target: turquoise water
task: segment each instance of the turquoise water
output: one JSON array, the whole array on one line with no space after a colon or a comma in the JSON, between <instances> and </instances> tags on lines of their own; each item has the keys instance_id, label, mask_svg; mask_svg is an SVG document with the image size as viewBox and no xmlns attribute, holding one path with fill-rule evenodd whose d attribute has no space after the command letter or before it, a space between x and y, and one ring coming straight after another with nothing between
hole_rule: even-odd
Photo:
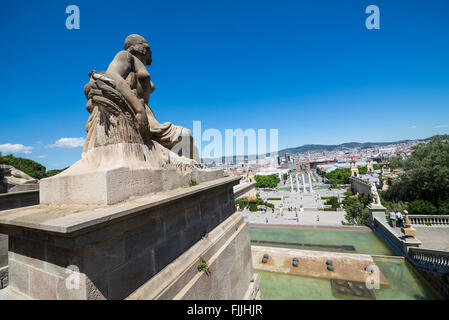
<instances>
[{"instance_id":1,"label":"turquoise water","mask_svg":"<svg viewBox=\"0 0 449 320\"><path fill-rule=\"evenodd\" d=\"M331 281L327 279L309 277L271 272L259 270L255 270L255 273L259 274L261 300L341 300L333 295ZM384 275L391 285L387 286L382 286L378 289L374 289L374 294L377 300L430 300L441 299L441 297L429 286L425 280L421 278L411 266L403 260L383 258L379 259L375 258L376 262Z\"/></svg>"},{"instance_id":2,"label":"turquoise water","mask_svg":"<svg viewBox=\"0 0 449 320\"><path fill-rule=\"evenodd\" d=\"M381 255L395 255L393 251L371 230L352 230L330 229L307 229L284 227L286 228L266 227L255 227L251 226L249 229L251 240L258 240L282 242L287 243L291 243L291 245L280 245L266 244L266 246L270 246L285 247L321 251L342 252ZM355 251L336 247L334 246L353 246ZM294 243L313 245L307 246L296 247ZM314 244L323 246L325 247L313 246ZM264 245L258 244L254 243L254 245Z\"/></svg>"},{"instance_id":3,"label":"turquoise water","mask_svg":"<svg viewBox=\"0 0 449 320\"><path fill-rule=\"evenodd\" d=\"M427 282L417 272L409 263L386 258L382 258L372 257L382 272L389 282L390 286L381 287L381 289L375 291L376 296L378 299L389 300L423 300L442 299Z\"/></svg>"},{"instance_id":4,"label":"turquoise water","mask_svg":"<svg viewBox=\"0 0 449 320\"><path fill-rule=\"evenodd\" d=\"M372 230L313 229L304 229L291 227L258 227L250 226L249 230L251 240L259 240L291 243L287 245L281 245L265 244L269 246L273 246L295 248L295 243L303 243L312 244L312 246L296 246L300 249L354 253L388 256L394 256L393 252ZM413 300L442 299L405 259L390 257L372 257L390 284L389 286L382 286L378 289L374 289L374 294L377 300ZM271 272L259 270L254 271L260 275L260 290L262 299L273 300L279 299L286 300L339 300L333 294L330 280L326 279ZM353 246L355 251L340 248L335 246Z\"/></svg>"}]
</instances>

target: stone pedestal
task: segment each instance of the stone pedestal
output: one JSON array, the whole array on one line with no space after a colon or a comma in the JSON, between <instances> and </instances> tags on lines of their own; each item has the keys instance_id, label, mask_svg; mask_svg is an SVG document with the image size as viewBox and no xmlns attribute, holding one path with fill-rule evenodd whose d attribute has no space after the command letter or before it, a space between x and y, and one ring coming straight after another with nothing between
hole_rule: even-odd
<instances>
[{"instance_id":1,"label":"stone pedestal","mask_svg":"<svg viewBox=\"0 0 449 320\"><path fill-rule=\"evenodd\" d=\"M369 208L369 210L370 224L373 225L374 218L376 218L382 221L386 221L386 208L383 206L379 204L371 204Z\"/></svg>"},{"instance_id":2,"label":"stone pedestal","mask_svg":"<svg viewBox=\"0 0 449 320\"><path fill-rule=\"evenodd\" d=\"M410 238L414 238L416 235L416 230L414 228L410 227L405 227L407 228L401 228L401 232L406 236L404 237Z\"/></svg>"},{"instance_id":3,"label":"stone pedestal","mask_svg":"<svg viewBox=\"0 0 449 320\"><path fill-rule=\"evenodd\" d=\"M0 232L9 234L9 286L0 292L0 298L5 299L21 298L30 299L241 299L248 295L253 274L248 227L239 213L235 213L233 187L240 179L232 177L205 182L196 186L177 189L134 199L111 206L81 205L42 205L0 212ZM210 272L198 271L197 266L204 259Z\"/></svg>"},{"instance_id":4,"label":"stone pedestal","mask_svg":"<svg viewBox=\"0 0 449 320\"><path fill-rule=\"evenodd\" d=\"M82 153L82 159L58 175L40 180L40 203L57 205L76 204L111 205L131 198L188 186L192 179L197 183L223 178L223 171L218 169L210 169L200 168L194 165L192 160L181 157L155 143L151 149L147 145L132 143L121 143L96 148Z\"/></svg>"}]
</instances>

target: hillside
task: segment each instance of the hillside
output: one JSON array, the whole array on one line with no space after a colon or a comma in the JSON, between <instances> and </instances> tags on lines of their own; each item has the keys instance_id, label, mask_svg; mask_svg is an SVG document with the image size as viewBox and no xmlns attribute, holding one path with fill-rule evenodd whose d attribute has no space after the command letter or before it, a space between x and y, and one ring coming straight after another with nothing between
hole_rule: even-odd
<instances>
[{"instance_id":1,"label":"hillside","mask_svg":"<svg viewBox=\"0 0 449 320\"><path fill-rule=\"evenodd\" d=\"M310 144L297 147L284 149L279 151L279 156L283 156L287 153L291 154L313 152L326 151L347 150L345 149L359 148L363 149L377 146L380 147L395 144L413 141L426 141L431 139L432 137L425 139L407 140L403 140L392 142L366 142L362 143L356 142L350 142L337 145L328 145Z\"/></svg>"},{"instance_id":2,"label":"hillside","mask_svg":"<svg viewBox=\"0 0 449 320\"><path fill-rule=\"evenodd\" d=\"M10 165L19 170L34 178L39 179L45 178L59 173L66 169L66 168L59 170L54 170L46 171L46 167L35 161L28 159L24 158L16 157L12 155L2 156L0 153L0 164Z\"/></svg>"}]
</instances>

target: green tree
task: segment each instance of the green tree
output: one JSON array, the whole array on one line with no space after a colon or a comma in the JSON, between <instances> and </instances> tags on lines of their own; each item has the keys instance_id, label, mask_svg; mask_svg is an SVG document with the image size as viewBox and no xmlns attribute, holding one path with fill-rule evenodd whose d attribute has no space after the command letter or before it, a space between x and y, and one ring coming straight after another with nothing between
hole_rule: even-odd
<instances>
[{"instance_id":1,"label":"green tree","mask_svg":"<svg viewBox=\"0 0 449 320\"><path fill-rule=\"evenodd\" d=\"M389 166L392 169L398 169L403 167L403 161L402 157L398 156L391 159Z\"/></svg>"},{"instance_id":2,"label":"green tree","mask_svg":"<svg viewBox=\"0 0 449 320\"><path fill-rule=\"evenodd\" d=\"M277 187L277 186L280 181L279 177L275 174L271 174L273 175L267 175L265 176L261 175L257 175L254 177L256 182L256 187L261 188L273 188Z\"/></svg>"},{"instance_id":3,"label":"green tree","mask_svg":"<svg viewBox=\"0 0 449 320\"><path fill-rule=\"evenodd\" d=\"M420 213L429 212L433 212L436 207L436 212L440 214L447 212L447 201L449 201L449 135L433 137L429 143L422 143L415 146L409 157L402 162L402 166L403 172L397 180L389 187L388 191L384 193L385 200L395 202L402 201L409 202L409 209L418 214L418 210L424 210ZM418 202L413 202L417 200L425 200ZM430 206L426 210L424 206Z\"/></svg>"},{"instance_id":4,"label":"green tree","mask_svg":"<svg viewBox=\"0 0 449 320\"><path fill-rule=\"evenodd\" d=\"M330 198L326 200L324 204L327 205L331 205L333 209L339 208L339 205L338 198L334 196L330 197L328 197Z\"/></svg>"},{"instance_id":5,"label":"green tree","mask_svg":"<svg viewBox=\"0 0 449 320\"><path fill-rule=\"evenodd\" d=\"M67 166L66 168L60 169L56 169L50 170L46 172L46 177L50 177L58 174L62 172L68 168Z\"/></svg>"},{"instance_id":6,"label":"green tree","mask_svg":"<svg viewBox=\"0 0 449 320\"><path fill-rule=\"evenodd\" d=\"M339 184L349 184L350 170L349 168L340 168L332 171L326 174L326 178L328 179L330 184L334 187L335 187Z\"/></svg>"},{"instance_id":7,"label":"green tree","mask_svg":"<svg viewBox=\"0 0 449 320\"><path fill-rule=\"evenodd\" d=\"M367 167L365 166L358 166L358 168L359 174L360 174L362 175L367 173Z\"/></svg>"},{"instance_id":8,"label":"green tree","mask_svg":"<svg viewBox=\"0 0 449 320\"><path fill-rule=\"evenodd\" d=\"M421 199L417 199L409 203L407 209L410 214L416 214L433 215L438 214L438 210L436 206L430 202L426 200Z\"/></svg>"},{"instance_id":9,"label":"green tree","mask_svg":"<svg viewBox=\"0 0 449 320\"><path fill-rule=\"evenodd\" d=\"M343 201L343 205L346 212L345 218L349 224L364 225L369 223L369 209L361 202L359 198L348 198Z\"/></svg>"},{"instance_id":10,"label":"green tree","mask_svg":"<svg viewBox=\"0 0 449 320\"><path fill-rule=\"evenodd\" d=\"M16 157L12 155L8 155L6 156L0 156L0 164L10 165L19 170L22 171L32 177L37 179L41 179L45 177L46 172L46 168L42 165L32 160L24 158Z\"/></svg>"}]
</instances>

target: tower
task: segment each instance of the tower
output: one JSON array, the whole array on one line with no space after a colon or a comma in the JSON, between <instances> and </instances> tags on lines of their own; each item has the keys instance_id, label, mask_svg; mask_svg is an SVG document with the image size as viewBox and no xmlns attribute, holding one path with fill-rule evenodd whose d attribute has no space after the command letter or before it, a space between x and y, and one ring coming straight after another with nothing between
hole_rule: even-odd
<instances>
[{"instance_id":1,"label":"tower","mask_svg":"<svg viewBox=\"0 0 449 320\"><path fill-rule=\"evenodd\" d=\"M350 164L351 168L350 167L351 173L351 177L355 176L355 177L359 176L358 168L355 164L356 162L354 158L351 158Z\"/></svg>"},{"instance_id":2,"label":"tower","mask_svg":"<svg viewBox=\"0 0 449 320\"><path fill-rule=\"evenodd\" d=\"M366 162L367 173L373 172L374 171L373 164L371 159L367 159Z\"/></svg>"}]
</instances>

